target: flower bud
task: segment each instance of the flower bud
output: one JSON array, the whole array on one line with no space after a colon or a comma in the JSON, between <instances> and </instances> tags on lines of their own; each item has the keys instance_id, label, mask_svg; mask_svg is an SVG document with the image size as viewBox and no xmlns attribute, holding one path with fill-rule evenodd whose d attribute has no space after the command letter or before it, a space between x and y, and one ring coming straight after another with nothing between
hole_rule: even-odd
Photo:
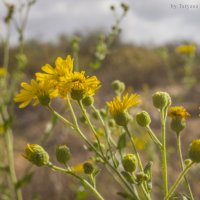
<instances>
[{"instance_id":1,"label":"flower bud","mask_svg":"<svg viewBox=\"0 0 200 200\"><path fill-rule=\"evenodd\" d=\"M82 101L83 105L86 106L91 106L94 102L94 98L91 96L87 96L83 98Z\"/></svg>"},{"instance_id":2,"label":"flower bud","mask_svg":"<svg viewBox=\"0 0 200 200\"><path fill-rule=\"evenodd\" d=\"M66 146L68 145L60 145L56 147L56 157L57 161L61 163L62 164L66 164L67 162L68 160L69 162L70 156L70 151L68 147Z\"/></svg>"},{"instance_id":3,"label":"flower bud","mask_svg":"<svg viewBox=\"0 0 200 200\"><path fill-rule=\"evenodd\" d=\"M41 105L46 106L48 106L50 102L50 98L49 95L47 95L43 94L45 95L40 95L38 98Z\"/></svg>"},{"instance_id":4,"label":"flower bud","mask_svg":"<svg viewBox=\"0 0 200 200\"><path fill-rule=\"evenodd\" d=\"M153 94L152 98L154 107L155 107L161 110L169 106L170 106L171 102L171 98L169 94L165 92L157 92Z\"/></svg>"},{"instance_id":5,"label":"flower bud","mask_svg":"<svg viewBox=\"0 0 200 200\"><path fill-rule=\"evenodd\" d=\"M130 118L129 114L127 113L129 112L124 111L123 112L119 112L114 115L114 119L117 125L122 126L126 126L127 125Z\"/></svg>"},{"instance_id":6,"label":"flower bud","mask_svg":"<svg viewBox=\"0 0 200 200\"><path fill-rule=\"evenodd\" d=\"M110 119L108 123L110 125L108 126L112 128L116 125L115 120L111 119Z\"/></svg>"},{"instance_id":7,"label":"flower bud","mask_svg":"<svg viewBox=\"0 0 200 200\"><path fill-rule=\"evenodd\" d=\"M86 120L85 116L82 116L79 118L80 122L85 123L88 121Z\"/></svg>"},{"instance_id":8,"label":"flower bud","mask_svg":"<svg viewBox=\"0 0 200 200\"><path fill-rule=\"evenodd\" d=\"M191 162L191 159L185 159L184 161L184 165L186 166L190 164L191 164L192 160Z\"/></svg>"},{"instance_id":9,"label":"flower bud","mask_svg":"<svg viewBox=\"0 0 200 200\"><path fill-rule=\"evenodd\" d=\"M36 144L27 144L27 145L24 151L24 155L23 156L28 160L34 164L38 166L43 166L49 163L49 156L48 154L40 145Z\"/></svg>"},{"instance_id":10,"label":"flower bud","mask_svg":"<svg viewBox=\"0 0 200 200\"><path fill-rule=\"evenodd\" d=\"M137 160L135 155L133 154L128 154L124 156L122 162L123 166L125 171L130 172L134 172L136 170L137 164Z\"/></svg>"},{"instance_id":11,"label":"flower bud","mask_svg":"<svg viewBox=\"0 0 200 200\"><path fill-rule=\"evenodd\" d=\"M142 172L138 172L136 175L136 181L139 183L141 183L148 180L148 175Z\"/></svg>"},{"instance_id":12,"label":"flower bud","mask_svg":"<svg viewBox=\"0 0 200 200\"><path fill-rule=\"evenodd\" d=\"M71 93L71 98L75 100L79 101L84 98L85 94L85 91L83 90L72 90Z\"/></svg>"},{"instance_id":13,"label":"flower bud","mask_svg":"<svg viewBox=\"0 0 200 200\"><path fill-rule=\"evenodd\" d=\"M171 129L177 133L179 134L186 126L186 124L185 119L177 118L172 118L171 123Z\"/></svg>"},{"instance_id":14,"label":"flower bud","mask_svg":"<svg viewBox=\"0 0 200 200\"><path fill-rule=\"evenodd\" d=\"M200 161L200 139L196 139L198 140L194 140L190 145L189 152L189 158L194 162L199 163Z\"/></svg>"},{"instance_id":15,"label":"flower bud","mask_svg":"<svg viewBox=\"0 0 200 200\"><path fill-rule=\"evenodd\" d=\"M139 113L136 115L136 120L139 125L143 127L147 127L151 122L151 119L149 115L146 111L143 111Z\"/></svg>"},{"instance_id":16,"label":"flower bud","mask_svg":"<svg viewBox=\"0 0 200 200\"><path fill-rule=\"evenodd\" d=\"M94 169L93 165L89 162L85 162L83 165L84 173L89 175L93 173Z\"/></svg>"},{"instance_id":17,"label":"flower bud","mask_svg":"<svg viewBox=\"0 0 200 200\"><path fill-rule=\"evenodd\" d=\"M125 84L122 82L118 80L116 80L112 82L112 86L114 90L118 93L122 93L125 89Z\"/></svg>"},{"instance_id":18,"label":"flower bud","mask_svg":"<svg viewBox=\"0 0 200 200\"><path fill-rule=\"evenodd\" d=\"M105 118L107 115L107 113L105 109L100 109L100 116L101 114L102 118Z\"/></svg>"}]
</instances>

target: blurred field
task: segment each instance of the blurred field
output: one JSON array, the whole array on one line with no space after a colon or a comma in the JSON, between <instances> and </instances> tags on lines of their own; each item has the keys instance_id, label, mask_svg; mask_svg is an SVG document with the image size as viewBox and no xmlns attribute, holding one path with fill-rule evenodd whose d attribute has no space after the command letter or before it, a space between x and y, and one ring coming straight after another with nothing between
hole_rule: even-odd
<instances>
[{"instance_id":1,"label":"blurred field","mask_svg":"<svg viewBox=\"0 0 200 200\"><path fill-rule=\"evenodd\" d=\"M169 92L173 100L173 105L182 105L187 108L191 115L188 121L187 127L183 134L183 149L184 157L187 158L187 152L188 146L192 139L196 139L200 137L199 129L200 125L199 111L200 101L200 59L199 52L196 53L196 57L193 74L197 81L193 88L187 89L182 82L184 74L183 66L184 64L184 58L175 52L175 45L171 44L165 47L145 47L122 43L118 40L114 45L106 59L103 62L101 68L95 71L88 68L89 62L92 56L93 48L95 41L95 35L93 41L89 35L82 40L79 61L81 69L87 70L96 75L102 81L102 86L96 97L97 107L101 108L107 100L110 100L114 94L111 85L112 81L118 79L124 82L130 90L134 90L141 95L142 103L139 109L144 109L151 113L153 123L152 126L159 136L159 118L158 113L153 107L151 101L151 95L156 91L160 90ZM23 171L29 164L21 155L26 143L37 143L40 135L43 134L46 123L50 117L49 112L45 110L40 106L34 107L30 106L24 109L18 109L17 104L15 110L16 112L14 130L15 160L19 178ZM76 194L78 184L73 178L52 172L48 169L38 168L34 167L35 174L30 184L23 188L24 200L35 199L39 199L43 200L48 199L54 200L75 199L79 200ZM28 41L25 45L25 50L28 60L28 67L25 73L24 80L29 80L33 77L35 72L40 70L41 66L47 63L52 64L57 56L65 57L71 52L70 45L70 38L62 36L56 44L46 43L38 41ZM50 155L52 161L56 162L54 150L56 144L67 144L70 148L72 152L72 159L69 164L73 165L82 162L90 156L85 150L82 143L77 136L60 122L58 122L52 135L44 146ZM146 159L154 161L154 182L155 192L153 200L160 200L159 196L161 184L159 180L159 157L155 156L155 151L158 151L142 130L138 128L135 133L142 138L144 145L140 148L140 152L146 152ZM97 184L105 199L111 199L116 200L121 199L115 194L121 188L113 182L112 177L103 169L98 178L99 182ZM171 164L169 170L170 182L172 183L175 178L180 167L177 154L175 134L169 130L167 143L169 147L168 157ZM189 176L193 191L195 191L196 199L200 198L200 166L193 168ZM10 66L15 67L15 54L18 48L14 46L11 50L11 57ZM58 100L54 102L55 107L61 112L65 105ZM162 48L168 49L168 55L167 59L162 58ZM0 48L0 58L2 57L2 48ZM93 199L93 196L86 199ZM0 60L0 66L3 62Z\"/></svg>"}]
</instances>

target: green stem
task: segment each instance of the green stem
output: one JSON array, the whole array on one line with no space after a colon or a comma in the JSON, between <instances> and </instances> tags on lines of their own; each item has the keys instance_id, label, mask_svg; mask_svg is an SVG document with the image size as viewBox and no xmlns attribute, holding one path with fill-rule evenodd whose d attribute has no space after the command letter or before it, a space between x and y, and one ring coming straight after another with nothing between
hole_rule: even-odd
<instances>
[{"instance_id":1,"label":"green stem","mask_svg":"<svg viewBox=\"0 0 200 200\"><path fill-rule=\"evenodd\" d=\"M95 188L95 187L92 186L87 180L83 179L82 178L78 176L74 173L73 172L66 169L61 168L53 165L52 164L48 164L47 166L56 171L62 172L67 174L71 175L81 181L83 185L87 186L87 188L91 190L91 191L95 196L98 200L104 200L104 199L101 195Z\"/></svg>"},{"instance_id":2,"label":"green stem","mask_svg":"<svg viewBox=\"0 0 200 200\"><path fill-rule=\"evenodd\" d=\"M183 159L181 146L180 133L177 133L177 143L180 159L181 163L181 167L183 171L184 169L184 163ZM190 185L188 180L186 176L186 174L184 177L186 185L188 189L188 191L190 195L191 200L195 200L194 199Z\"/></svg>"},{"instance_id":3,"label":"green stem","mask_svg":"<svg viewBox=\"0 0 200 200\"><path fill-rule=\"evenodd\" d=\"M160 148L162 148L162 144L159 140L155 135L151 128L148 126L146 128L148 132L148 133L154 142L158 145L159 145Z\"/></svg>"},{"instance_id":4,"label":"green stem","mask_svg":"<svg viewBox=\"0 0 200 200\"><path fill-rule=\"evenodd\" d=\"M164 195L165 197L168 192L168 184L167 167L167 163L166 146L166 125L165 127L166 121L166 112L163 110L160 111L161 117L161 128L162 142L162 146L161 150L162 154L162 165L163 181L163 185Z\"/></svg>"},{"instance_id":5,"label":"green stem","mask_svg":"<svg viewBox=\"0 0 200 200\"><path fill-rule=\"evenodd\" d=\"M75 129L74 125L69 121L57 112L49 105L47 107L53 114L59 118L65 123L71 127L73 129Z\"/></svg>"},{"instance_id":6,"label":"green stem","mask_svg":"<svg viewBox=\"0 0 200 200\"><path fill-rule=\"evenodd\" d=\"M81 101L78 101L78 103L84 116L86 119L89 125L89 126L91 129L96 139L100 150L102 155L104 155L101 145L101 144L95 129L94 128L94 127L91 122L88 115L86 110L83 105Z\"/></svg>"},{"instance_id":7,"label":"green stem","mask_svg":"<svg viewBox=\"0 0 200 200\"><path fill-rule=\"evenodd\" d=\"M194 163L195 162L191 162L191 163L187 165L178 177L176 181L170 189L168 193L165 197L164 200L168 200L174 192L180 183L182 179L186 174L191 167Z\"/></svg>"},{"instance_id":8,"label":"green stem","mask_svg":"<svg viewBox=\"0 0 200 200\"><path fill-rule=\"evenodd\" d=\"M131 141L131 142L134 152L136 155L137 160L139 165L140 171L144 172L143 171L143 166L138 152L131 136L131 134L127 126L124 127L124 128L128 135ZM145 189L144 183L141 185L142 189L142 190L146 198L146 199L150 199L150 196Z\"/></svg>"},{"instance_id":9,"label":"green stem","mask_svg":"<svg viewBox=\"0 0 200 200\"><path fill-rule=\"evenodd\" d=\"M15 184L17 183L17 179L15 171L14 161L13 148L13 140L12 133L11 129L10 129L6 131L5 136L6 148L8 159L8 163L9 167L10 177L12 184L13 189L15 193L15 198L18 200L22 200L22 194L20 189L16 189Z\"/></svg>"},{"instance_id":10,"label":"green stem","mask_svg":"<svg viewBox=\"0 0 200 200\"><path fill-rule=\"evenodd\" d=\"M143 171L143 166L138 152L137 151L136 147L131 136L131 134L127 126L124 127L124 128L128 135L130 139L134 152L136 155L140 170Z\"/></svg>"}]
</instances>

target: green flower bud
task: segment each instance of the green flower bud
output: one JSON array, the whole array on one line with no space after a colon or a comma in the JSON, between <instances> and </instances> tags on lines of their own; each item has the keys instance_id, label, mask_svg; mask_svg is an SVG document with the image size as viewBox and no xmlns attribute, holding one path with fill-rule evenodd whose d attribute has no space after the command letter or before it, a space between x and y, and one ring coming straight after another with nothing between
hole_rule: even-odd
<instances>
[{"instance_id":1,"label":"green flower bud","mask_svg":"<svg viewBox=\"0 0 200 200\"><path fill-rule=\"evenodd\" d=\"M196 139L198 140L194 140L190 145L189 152L189 158L194 162L199 163L200 161L200 139Z\"/></svg>"},{"instance_id":2,"label":"green flower bud","mask_svg":"<svg viewBox=\"0 0 200 200\"><path fill-rule=\"evenodd\" d=\"M83 98L82 101L83 105L86 106L91 106L94 102L94 98L91 96L87 96Z\"/></svg>"},{"instance_id":3,"label":"green flower bud","mask_svg":"<svg viewBox=\"0 0 200 200\"><path fill-rule=\"evenodd\" d=\"M105 118L107 115L107 113L105 109L100 109L100 116L101 114L102 118Z\"/></svg>"},{"instance_id":4,"label":"green flower bud","mask_svg":"<svg viewBox=\"0 0 200 200\"><path fill-rule=\"evenodd\" d=\"M97 113L96 112L92 112L92 115L94 119L98 120L98 116L99 117Z\"/></svg>"},{"instance_id":5,"label":"green flower bud","mask_svg":"<svg viewBox=\"0 0 200 200\"><path fill-rule=\"evenodd\" d=\"M129 6L127 4L123 3L121 3L121 6L126 13L129 9Z\"/></svg>"},{"instance_id":6,"label":"green flower bud","mask_svg":"<svg viewBox=\"0 0 200 200\"><path fill-rule=\"evenodd\" d=\"M68 147L66 146L68 145L60 145L56 147L56 157L57 161L61 163L62 164L66 164L70 159L70 151Z\"/></svg>"},{"instance_id":7,"label":"green flower bud","mask_svg":"<svg viewBox=\"0 0 200 200\"><path fill-rule=\"evenodd\" d=\"M44 106L48 106L50 102L50 98L49 95L44 95L46 94L42 95L38 97L40 104Z\"/></svg>"},{"instance_id":8,"label":"green flower bud","mask_svg":"<svg viewBox=\"0 0 200 200\"><path fill-rule=\"evenodd\" d=\"M84 173L89 175L93 173L94 172L94 168L92 164L89 162L85 162L83 165Z\"/></svg>"},{"instance_id":9,"label":"green flower bud","mask_svg":"<svg viewBox=\"0 0 200 200\"><path fill-rule=\"evenodd\" d=\"M177 133L179 134L186 126L186 122L185 119L177 118L172 118L171 123L171 129Z\"/></svg>"},{"instance_id":10,"label":"green flower bud","mask_svg":"<svg viewBox=\"0 0 200 200\"><path fill-rule=\"evenodd\" d=\"M139 125L143 127L147 127L151 122L151 119L149 115L146 111L143 111L139 113L136 115L136 120Z\"/></svg>"},{"instance_id":11,"label":"green flower bud","mask_svg":"<svg viewBox=\"0 0 200 200\"><path fill-rule=\"evenodd\" d=\"M122 82L118 80L116 80L112 82L112 87L114 88L115 92L120 93L122 93L125 89L125 84Z\"/></svg>"},{"instance_id":12,"label":"green flower bud","mask_svg":"<svg viewBox=\"0 0 200 200\"><path fill-rule=\"evenodd\" d=\"M125 171L130 172L134 172L136 170L137 164L137 159L135 155L133 154L128 154L124 156L122 162L123 166Z\"/></svg>"},{"instance_id":13,"label":"green flower bud","mask_svg":"<svg viewBox=\"0 0 200 200\"><path fill-rule=\"evenodd\" d=\"M148 175L142 172L138 172L136 175L136 181L139 183L141 183L148 180Z\"/></svg>"},{"instance_id":14,"label":"green flower bud","mask_svg":"<svg viewBox=\"0 0 200 200\"><path fill-rule=\"evenodd\" d=\"M85 116L81 116L79 119L82 123L86 123L87 120L86 120Z\"/></svg>"},{"instance_id":15,"label":"green flower bud","mask_svg":"<svg viewBox=\"0 0 200 200\"><path fill-rule=\"evenodd\" d=\"M165 92L157 92L153 94L152 98L154 107L155 107L161 110L171 105L171 98L169 94Z\"/></svg>"},{"instance_id":16,"label":"green flower bud","mask_svg":"<svg viewBox=\"0 0 200 200\"><path fill-rule=\"evenodd\" d=\"M111 128L113 128L114 127L116 123L115 124L115 120L111 119L110 119L108 123Z\"/></svg>"},{"instance_id":17,"label":"green flower bud","mask_svg":"<svg viewBox=\"0 0 200 200\"><path fill-rule=\"evenodd\" d=\"M23 156L28 160L37 166L43 166L49 163L49 156L48 154L40 145L36 144L27 144L27 145L24 151L24 155Z\"/></svg>"},{"instance_id":18,"label":"green flower bud","mask_svg":"<svg viewBox=\"0 0 200 200\"><path fill-rule=\"evenodd\" d=\"M79 101L83 99L85 95L85 91L83 90L72 90L71 93L71 98L75 100Z\"/></svg>"},{"instance_id":19,"label":"green flower bud","mask_svg":"<svg viewBox=\"0 0 200 200\"><path fill-rule=\"evenodd\" d=\"M192 160L191 162L191 159L187 159L185 160L184 161L184 165L186 166L190 164L191 164Z\"/></svg>"},{"instance_id":20,"label":"green flower bud","mask_svg":"<svg viewBox=\"0 0 200 200\"><path fill-rule=\"evenodd\" d=\"M127 125L129 120L130 120L130 114L129 116L128 112L124 111L125 112L119 112L114 115L114 119L117 125L122 126L126 126Z\"/></svg>"}]
</instances>

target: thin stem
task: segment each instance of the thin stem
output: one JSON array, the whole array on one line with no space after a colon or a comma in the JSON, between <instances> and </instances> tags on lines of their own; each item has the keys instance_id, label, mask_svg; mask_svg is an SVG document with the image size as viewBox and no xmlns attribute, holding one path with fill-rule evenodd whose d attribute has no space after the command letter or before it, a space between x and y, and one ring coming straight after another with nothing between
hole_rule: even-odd
<instances>
[{"instance_id":1,"label":"thin stem","mask_svg":"<svg viewBox=\"0 0 200 200\"><path fill-rule=\"evenodd\" d=\"M128 135L130 139L134 152L136 155L140 170L143 171L143 166L138 152L137 151L136 147L131 136L131 134L127 126L124 127L124 128Z\"/></svg>"},{"instance_id":2,"label":"thin stem","mask_svg":"<svg viewBox=\"0 0 200 200\"><path fill-rule=\"evenodd\" d=\"M166 115L164 110L162 110L160 111L161 117L161 128L162 142L162 146L161 150L162 154L162 165L163 181L163 185L164 195L165 197L168 192L168 184L167 167L167 163L166 146L166 124L165 126L166 122Z\"/></svg>"},{"instance_id":3,"label":"thin stem","mask_svg":"<svg viewBox=\"0 0 200 200\"><path fill-rule=\"evenodd\" d=\"M73 129L75 129L75 126L69 121L57 112L49 105L46 107L55 115L59 118L65 123L71 127Z\"/></svg>"},{"instance_id":4,"label":"thin stem","mask_svg":"<svg viewBox=\"0 0 200 200\"><path fill-rule=\"evenodd\" d=\"M56 171L62 172L67 174L71 175L81 181L83 185L84 184L86 187L87 185L87 188L91 190L91 191L95 196L98 200L104 200L104 199L101 195L95 188L96 187L94 187L86 180L78 176L74 173L73 172L66 169L61 168L53 165L52 164L48 164L47 166Z\"/></svg>"},{"instance_id":5,"label":"thin stem","mask_svg":"<svg viewBox=\"0 0 200 200\"><path fill-rule=\"evenodd\" d=\"M132 146L135 154L136 154L136 156L139 166L140 169L143 173L143 166L138 152L131 136L131 134L127 126L124 127L124 128L128 135L131 141ZM144 184L144 183L142 185L141 184L142 190L144 194L147 199L150 199L150 196L145 189Z\"/></svg>"},{"instance_id":6,"label":"thin stem","mask_svg":"<svg viewBox=\"0 0 200 200\"><path fill-rule=\"evenodd\" d=\"M191 167L194 163L195 162L191 162L190 164L186 166L182 172L181 172L176 181L170 189L168 193L165 197L164 200L168 200L174 192L180 183L182 179L186 174Z\"/></svg>"},{"instance_id":7,"label":"thin stem","mask_svg":"<svg viewBox=\"0 0 200 200\"><path fill-rule=\"evenodd\" d=\"M180 159L181 163L181 167L183 171L184 169L184 165L182 153L181 142L180 137L180 133L177 133L177 143ZM190 185L188 180L186 176L186 174L184 177L186 185L188 189L188 191L190 195L191 200L195 200L194 199Z\"/></svg>"},{"instance_id":8,"label":"thin stem","mask_svg":"<svg viewBox=\"0 0 200 200\"><path fill-rule=\"evenodd\" d=\"M148 125L146 128L148 132L148 133L154 142L161 148L162 148L162 144L158 138L157 138L152 130Z\"/></svg>"},{"instance_id":9,"label":"thin stem","mask_svg":"<svg viewBox=\"0 0 200 200\"><path fill-rule=\"evenodd\" d=\"M78 103L84 116L86 119L89 125L89 126L91 129L96 139L100 150L102 155L104 155L102 148L101 149L101 144L95 129L94 128L94 127L91 122L88 115L86 110L83 105L81 101L78 101Z\"/></svg>"},{"instance_id":10,"label":"thin stem","mask_svg":"<svg viewBox=\"0 0 200 200\"><path fill-rule=\"evenodd\" d=\"M10 174L10 178L12 183L13 189L15 191L15 195L17 200L22 200L22 195L21 190L16 188L15 185L17 183L17 179L15 171L14 161L13 148L13 140L12 133L11 129L10 129L6 131L5 136L6 147L8 159L9 170Z\"/></svg>"}]
</instances>

